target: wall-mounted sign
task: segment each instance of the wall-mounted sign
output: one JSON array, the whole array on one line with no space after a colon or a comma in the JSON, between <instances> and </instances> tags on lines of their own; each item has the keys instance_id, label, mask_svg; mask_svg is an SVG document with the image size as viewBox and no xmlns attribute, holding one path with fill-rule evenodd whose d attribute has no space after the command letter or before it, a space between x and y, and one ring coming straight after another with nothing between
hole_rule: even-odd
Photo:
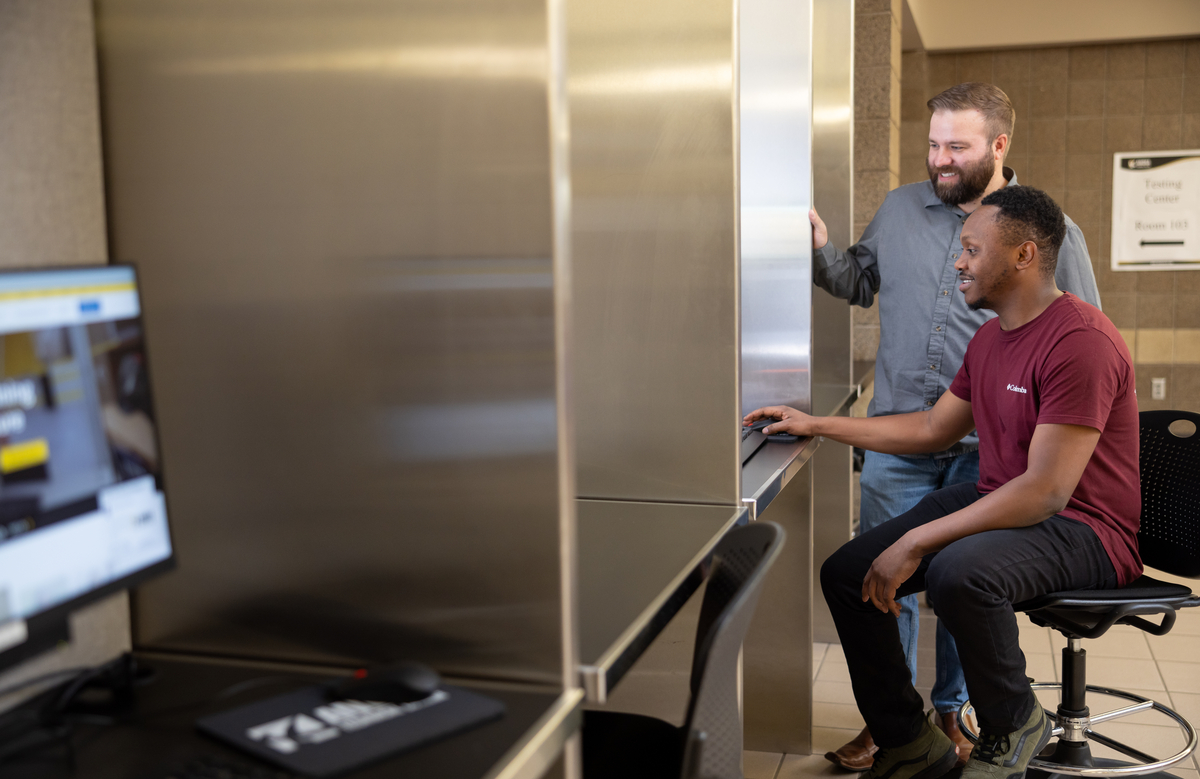
<instances>
[{"instance_id":1,"label":"wall-mounted sign","mask_svg":"<svg viewBox=\"0 0 1200 779\"><path fill-rule=\"evenodd\" d=\"M1114 154L1111 264L1114 271L1143 270L1200 270L1200 150Z\"/></svg>"}]
</instances>

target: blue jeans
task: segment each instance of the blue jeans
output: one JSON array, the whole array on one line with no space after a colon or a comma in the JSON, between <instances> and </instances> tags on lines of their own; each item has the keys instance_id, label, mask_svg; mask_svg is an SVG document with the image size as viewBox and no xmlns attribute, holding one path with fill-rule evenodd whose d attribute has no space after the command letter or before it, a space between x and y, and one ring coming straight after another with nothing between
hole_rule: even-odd
<instances>
[{"instance_id":1,"label":"blue jeans","mask_svg":"<svg viewBox=\"0 0 1200 779\"><path fill-rule=\"evenodd\" d=\"M978 482L979 462L978 451L940 459L928 457L906 457L866 451L861 478L861 500L860 533L864 533L887 521L911 510L929 493L957 484ZM968 698L965 679L954 639L939 620L936 635L936 680L931 692L932 702L939 714L957 710ZM898 626L907 664L914 684L917 677L917 647L919 631L918 597L913 593L898 600L902 608Z\"/></svg>"}]
</instances>

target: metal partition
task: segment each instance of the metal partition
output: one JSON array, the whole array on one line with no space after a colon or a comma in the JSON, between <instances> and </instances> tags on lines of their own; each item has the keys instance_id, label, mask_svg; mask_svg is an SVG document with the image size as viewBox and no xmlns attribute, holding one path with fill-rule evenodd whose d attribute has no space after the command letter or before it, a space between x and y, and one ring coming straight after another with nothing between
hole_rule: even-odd
<instances>
[{"instance_id":1,"label":"metal partition","mask_svg":"<svg viewBox=\"0 0 1200 779\"><path fill-rule=\"evenodd\" d=\"M814 203L835 246L850 246L853 242L853 93L854 3L843 0L814 0L813 69L813 161ZM852 316L846 301L835 298L820 288L813 288L813 412L820 414L838 413L845 405L852 386ZM828 556L851 538L852 487L852 448L827 439L814 456L813 564L816 571ZM813 580L813 639L823 642L837 641L836 631L817 580Z\"/></svg>"},{"instance_id":2,"label":"metal partition","mask_svg":"<svg viewBox=\"0 0 1200 779\"><path fill-rule=\"evenodd\" d=\"M812 123L812 0L743 0L739 4L740 119L741 303L742 412L779 402L808 411L811 407L812 333L811 229L808 212L812 204L813 146Z\"/></svg>"},{"instance_id":3,"label":"metal partition","mask_svg":"<svg viewBox=\"0 0 1200 779\"><path fill-rule=\"evenodd\" d=\"M560 4L543 0L277 2L273 0L97 0L113 256L140 265L180 570L138 592L135 641L144 648L341 665L406 658L429 662L445 673L574 687L572 467L563 392L556 278L565 283L566 165Z\"/></svg>"},{"instance_id":4,"label":"metal partition","mask_svg":"<svg viewBox=\"0 0 1200 779\"><path fill-rule=\"evenodd\" d=\"M569 27L572 176L576 420L578 428L578 492L583 497L737 505L740 499L738 457L738 277L734 65L734 4L729 0L569 0Z\"/></svg>"}]
</instances>

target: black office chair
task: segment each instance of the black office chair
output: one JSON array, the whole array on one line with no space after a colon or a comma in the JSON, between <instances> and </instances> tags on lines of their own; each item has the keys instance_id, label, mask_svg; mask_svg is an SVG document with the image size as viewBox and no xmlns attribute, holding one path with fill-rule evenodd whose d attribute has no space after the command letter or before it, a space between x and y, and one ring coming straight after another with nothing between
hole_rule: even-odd
<instances>
[{"instance_id":1,"label":"black office chair","mask_svg":"<svg viewBox=\"0 0 1200 779\"><path fill-rule=\"evenodd\" d=\"M1031 762L1028 776L1043 779L1052 774L1094 777L1130 776L1156 774L1188 757L1198 744L1195 729L1180 715L1162 704L1131 693L1086 684L1084 638L1097 638L1115 624L1131 625L1155 635L1164 635L1173 627L1178 609L1200 606L1200 599L1186 587L1145 576L1118 590L1089 590L1053 593L1013 607L1026 613L1036 625L1056 629L1069 640L1062 653L1062 683L1034 683L1034 690L1062 689L1060 703L1054 714L1056 741ZM1179 576L1200 577L1200 414L1180 411L1147 411L1140 414L1140 453L1142 513L1138 540L1143 564ZM1173 720L1182 729L1187 746L1175 755L1160 759L1092 730L1094 725L1152 709ZM1129 700L1130 705L1092 716L1085 702L1087 691ZM1091 756L1089 741L1094 741L1138 761L1133 763ZM978 741L977 732L968 723L969 700L959 712L960 726L971 741ZM1158 625L1144 617L1163 615Z\"/></svg>"},{"instance_id":2,"label":"black office chair","mask_svg":"<svg viewBox=\"0 0 1200 779\"><path fill-rule=\"evenodd\" d=\"M582 736L584 779L742 779L742 728L738 703L738 656L767 572L781 550L785 534L781 527L767 521L733 529L716 546L702 604L693 657L690 700L684 724L680 728L650 716L604 711L584 711Z\"/></svg>"}]
</instances>

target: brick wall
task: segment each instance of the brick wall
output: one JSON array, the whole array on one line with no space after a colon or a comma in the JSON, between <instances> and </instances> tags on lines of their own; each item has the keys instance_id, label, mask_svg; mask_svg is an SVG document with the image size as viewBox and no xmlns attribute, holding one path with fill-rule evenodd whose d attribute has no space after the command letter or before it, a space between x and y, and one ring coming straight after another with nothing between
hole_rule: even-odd
<instances>
[{"instance_id":1,"label":"brick wall","mask_svg":"<svg viewBox=\"0 0 1200 779\"><path fill-rule=\"evenodd\" d=\"M1158 272L1114 272L1110 270L1112 162L1114 152L1200 148L1200 39L1176 41L927 55L921 51L902 55L900 182L909 183L925 179L928 121L927 99L945 88L966 81L990 81L1005 90L1016 107L1017 121L1008 162L1021 182L1045 189L1081 227L1092 258L1104 310L1125 337L1136 362L1140 408L1177 408L1200 412L1200 271ZM1151 400L1151 378L1167 378L1167 398L1161 401Z\"/></svg>"},{"instance_id":2,"label":"brick wall","mask_svg":"<svg viewBox=\"0 0 1200 779\"><path fill-rule=\"evenodd\" d=\"M899 185L900 161L901 36L902 0L858 0L855 9L854 109L855 113L854 176L854 240L858 239L889 191ZM879 344L878 308L865 309L855 306L853 312L853 354L855 360L873 360Z\"/></svg>"}]
</instances>

